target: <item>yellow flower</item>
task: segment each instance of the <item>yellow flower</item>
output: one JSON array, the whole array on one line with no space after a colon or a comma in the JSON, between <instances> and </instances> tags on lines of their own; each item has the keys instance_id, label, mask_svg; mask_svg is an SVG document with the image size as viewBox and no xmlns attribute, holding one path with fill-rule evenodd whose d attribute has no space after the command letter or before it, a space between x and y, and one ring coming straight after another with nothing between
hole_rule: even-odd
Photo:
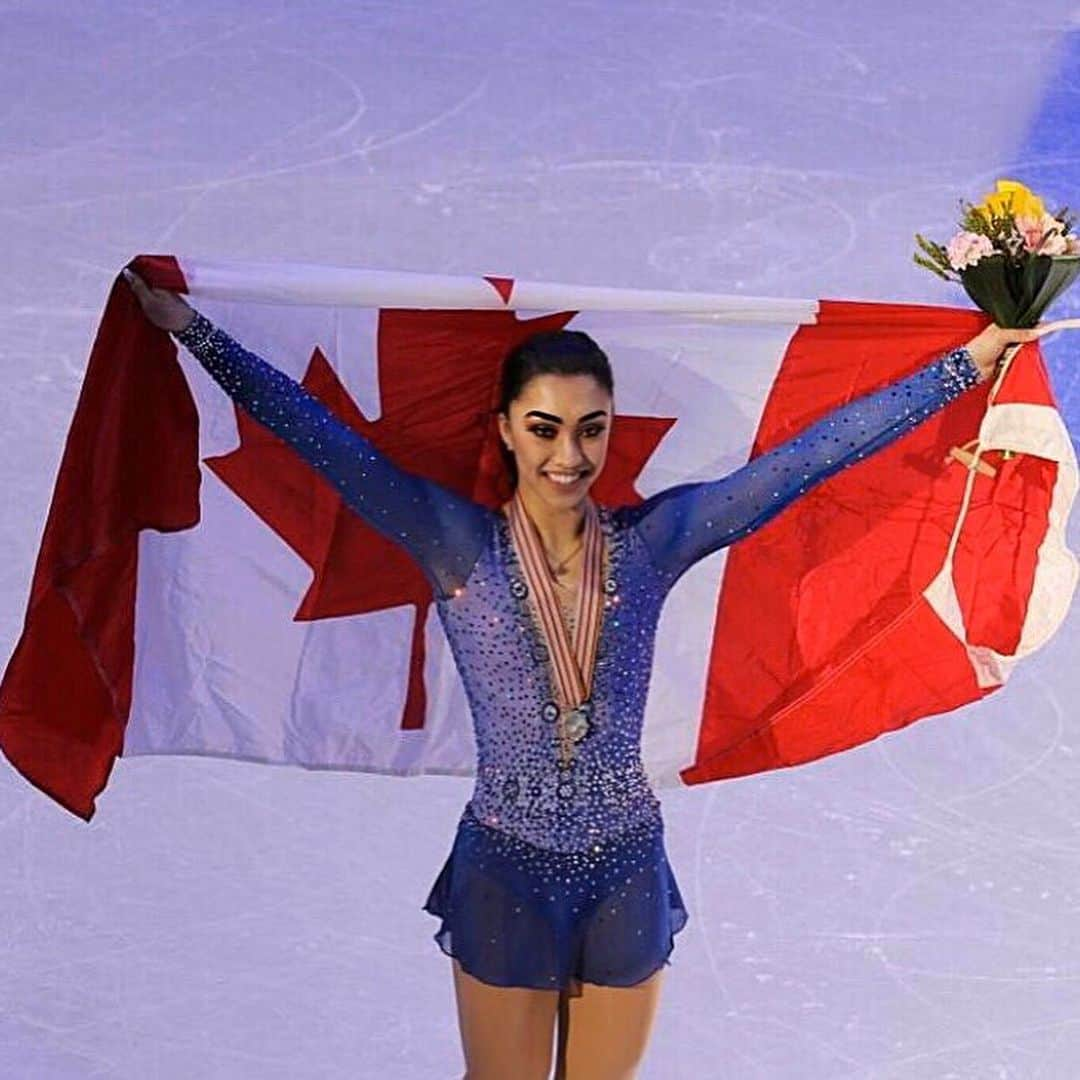
<instances>
[{"instance_id":1,"label":"yellow flower","mask_svg":"<svg viewBox=\"0 0 1080 1080\"><path fill-rule=\"evenodd\" d=\"M1040 198L1024 185L1018 182L1009 180L997 180L996 185L997 191L987 195L983 203L976 207L988 216L992 213L1001 216L1009 211L1014 215L1024 214L1041 218L1046 211Z\"/></svg>"}]
</instances>

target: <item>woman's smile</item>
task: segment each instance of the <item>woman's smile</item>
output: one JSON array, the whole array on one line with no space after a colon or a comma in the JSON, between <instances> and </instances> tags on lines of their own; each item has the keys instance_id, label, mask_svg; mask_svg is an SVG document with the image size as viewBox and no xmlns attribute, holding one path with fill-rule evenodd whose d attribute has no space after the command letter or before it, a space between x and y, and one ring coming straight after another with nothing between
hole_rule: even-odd
<instances>
[{"instance_id":1,"label":"woman's smile","mask_svg":"<svg viewBox=\"0 0 1080 1080\"><path fill-rule=\"evenodd\" d=\"M572 487L582 480L587 474L587 470L575 470L571 472L560 470L542 470L542 474L557 485L564 488Z\"/></svg>"}]
</instances>

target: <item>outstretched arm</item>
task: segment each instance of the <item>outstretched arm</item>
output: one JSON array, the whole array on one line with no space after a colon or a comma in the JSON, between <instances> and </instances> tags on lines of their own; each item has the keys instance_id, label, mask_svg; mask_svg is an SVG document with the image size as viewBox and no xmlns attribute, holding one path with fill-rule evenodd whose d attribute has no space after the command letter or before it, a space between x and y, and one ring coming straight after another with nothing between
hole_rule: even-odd
<instances>
[{"instance_id":1,"label":"outstretched arm","mask_svg":"<svg viewBox=\"0 0 1080 1080\"><path fill-rule=\"evenodd\" d=\"M295 380L245 348L197 311L185 329L171 332L243 410L289 444L339 489L346 504L387 538L404 548L425 572L437 595L450 596L466 581L491 527L491 511L443 486L397 467L366 438L350 428Z\"/></svg>"},{"instance_id":2,"label":"outstretched arm","mask_svg":"<svg viewBox=\"0 0 1080 1080\"><path fill-rule=\"evenodd\" d=\"M777 447L718 480L684 484L663 490L631 509L631 518L650 550L658 570L671 584L696 561L758 529L810 488L854 462L897 440L984 377L966 346L960 346L899 381L840 406Z\"/></svg>"}]
</instances>

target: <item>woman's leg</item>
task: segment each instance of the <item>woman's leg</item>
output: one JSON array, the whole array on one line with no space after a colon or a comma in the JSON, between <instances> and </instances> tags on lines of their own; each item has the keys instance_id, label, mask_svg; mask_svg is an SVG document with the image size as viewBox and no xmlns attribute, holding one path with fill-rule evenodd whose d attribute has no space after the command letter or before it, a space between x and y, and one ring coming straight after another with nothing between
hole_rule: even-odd
<instances>
[{"instance_id":1,"label":"woman's leg","mask_svg":"<svg viewBox=\"0 0 1080 1080\"><path fill-rule=\"evenodd\" d=\"M565 1058L555 1076L569 1080L633 1080L645 1051L659 1000L663 972L663 967L646 980L629 987L612 987L583 983L581 996L568 998L566 1011Z\"/></svg>"},{"instance_id":2,"label":"woman's leg","mask_svg":"<svg viewBox=\"0 0 1080 1080\"><path fill-rule=\"evenodd\" d=\"M556 990L538 990L492 986L467 974L456 959L452 961L460 1031L466 1062L465 1080L547 1080L551 1069L552 1047L559 994Z\"/></svg>"}]
</instances>

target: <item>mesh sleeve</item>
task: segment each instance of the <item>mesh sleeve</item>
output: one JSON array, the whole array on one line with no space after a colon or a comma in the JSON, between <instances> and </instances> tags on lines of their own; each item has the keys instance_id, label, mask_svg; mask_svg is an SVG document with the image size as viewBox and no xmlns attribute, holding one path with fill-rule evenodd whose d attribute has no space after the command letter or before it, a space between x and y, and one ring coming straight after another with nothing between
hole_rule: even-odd
<instances>
[{"instance_id":1,"label":"mesh sleeve","mask_svg":"<svg viewBox=\"0 0 1080 1080\"><path fill-rule=\"evenodd\" d=\"M934 360L923 368L879 390L860 397L828 413L795 436L719 480L682 484L660 491L632 509L630 518L649 548L658 570L673 583L688 567L709 554L740 539L767 523L806 491L851 464L897 440L983 378L966 347L959 347Z\"/></svg>"},{"instance_id":2,"label":"mesh sleeve","mask_svg":"<svg viewBox=\"0 0 1080 1080\"><path fill-rule=\"evenodd\" d=\"M345 503L380 533L403 548L422 569L438 595L448 598L466 581L492 526L493 512L437 483L397 467L364 436L350 428L296 381L244 347L198 312L186 329L173 335L239 406L293 448L339 490Z\"/></svg>"}]
</instances>

